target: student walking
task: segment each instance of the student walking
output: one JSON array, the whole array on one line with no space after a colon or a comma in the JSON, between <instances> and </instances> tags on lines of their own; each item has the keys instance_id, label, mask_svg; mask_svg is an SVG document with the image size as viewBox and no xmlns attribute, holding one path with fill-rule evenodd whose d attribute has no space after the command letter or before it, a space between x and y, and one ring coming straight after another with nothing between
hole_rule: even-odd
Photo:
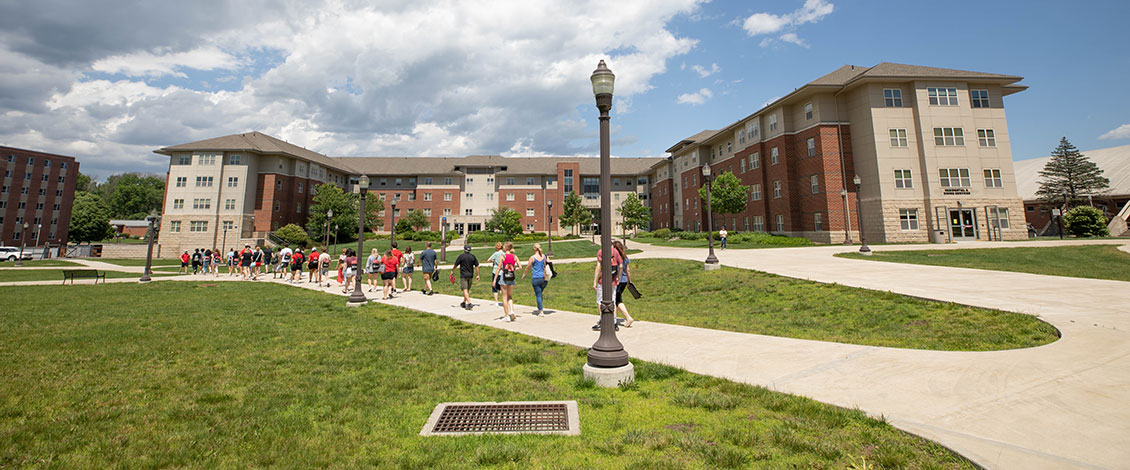
<instances>
[{"instance_id":1,"label":"student walking","mask_svg":"<svg viewBox=\"0 0 1130 470\"><path fill-rule=\"evenodd\" d=\"M319 257L319 273L320 277L319 286L322 281L326 282L326 287L330 287L328 275L331 259L328 250L323 250Z\"/></svg>"},{"instance_id":2,"label":"student walking","mask_svg":"<svg viewBox=\"0 0 1130 470\"><path fill-rule=\"evenodd\" d=\"M350 286L353 282L354 277L358 275L358 260L355 252L351 249L344 249L342 261L339 265L339 269L343 267L343 280L344 278L342 293L347 293Z\"/></svg>"},{"instance_id":3,"label":"student walking","mask_svg":"<svg viewBox=\"0 0 1130 470\"><path fill-rule=\"evenodd\" d=\"M403 254L398 248L398 243L394 240L390 240L390 245L391 249L389 250L396 259L398 267ZM394 278L399 276L399 268L393 270ZM396 294L396 286L394 281L393 285L392 292Z\"/></svg>"},{"instance_id":4,"label":"student walking","mask_svg":"<svg viewBox=\"0 0 1130 470\"><path fill-rule=\"evenodd\" d=\"M187 274L190 260L190 256L187 250L180 256L181 262L181 266L178 272L180 274Z\"/></svg>"},{"instance_id":5,"label":"student walking","mask_svg":"<svg viewBox=\"0 0 1130 470\"><path fill-rule=\"evenodd\" d=\"M455 262L452 269L451 276L454 279L457 269L459 273L460 285L463 295L463 301L460 306L467 310L471 310L472 306L469 293L472 286L472 278L476 281L480 279L479 270L479 263L477 259L471 252L471 246L465 245L463 254L459 255Z\"/></svg>"},{"instance_id":6,"label":"student walking","mask_svg":"<svg viewBox=\"0 0 1130 470\"><path fill-rule=\"evenodd\" d=\"M269 246L262 246L261 249L263 253L262 258L261 269L261 273L265 275L266 274L270 273L274 266L273 261L273 257L274 253Z\"/></svg>"},{"instance_id":7,"label":"student walking","mask_svg":"<svg viewBox=\"0 0 1130 470\"><path fill-rule=\"evenodd\" d=\"M318 251L317 247L314 247L309 255L307 259L308 283L313 283L320 284L320 279L319 260L320 254Z\"/></svg>"},{"instance_id":8,"label":"student walking","mask_svg":"<svg viewBox=\"0 0 1130 470\"><path fill-rule=\"evenodd\" d=\"M212 253L212 273L214 277L218 277L219 273L219 268L222 258L220 251L214 249Z\"/></svg>"},{"instance_id":9,"label":"student walking","mask_svg":"<svg viewBox=\"0 0 1130 470\"><path fill-rule=\"evenodd\" d=\"M612 302L615 314L615 309L623 304L620 295L623 290L620 286L622 275L622 271L626 265L624 259L624 254L623 245L618 241L614 241L611 255L613 294ZM597 261L594 272L593 283L593 288L596 292L596 299L598 308L603 301L602 274L602 250L598 250L597 257ZM600 331L600 326L599 319L597 324L592 327L593 331ZM630 316L625 316L627 321L624 326L630 326L632 321ZM626 306L620 310L626 314ZM617 324L616 329L620 328Z\"/></svg>"},{"instance_id":10,"label":"student walking","mask_svg":"<svg viewBox=\"0 0 1130 470\"><path fill-rule=\"evenodd\" d=\"M547 285L549 279L547 275L546 268L549 261L548 257L542 251L540 243L535 243L533 246L534 254L530 257L522 275L524 280L526 274L532 272L531 281L532 287L535 294L537 309L534 313L535 316L540 316L544 314L543 305L543 292Z\"/></svg>"},{"instance_id":11,"label":"student walking","mask_svg":"<svg viewBox=\"0 0 1130 470\"><path fill-rule=\"evenodd\" d=\"M345 269L347 265L348 249L343 249L338 259L338 277L337 279L339 283L344 286L346 285L345 274Z\"/></svg>"},{"instance_id":12,"label":"student walking","mask_svg":"<svg viewBox=\"0 0 1130 470\"><path fill-rule=\"evenodd\" d=\"M194 275L199 273L201 266L202 262L201 260L202 258L200 249L195 249L195 250L192 256L191 261L193 272Z\"/></svg>"},{"instance_id":13,"label":"student walking","mask_svg":"<svg viewBox=\"0 0 1130 470\"><path fill-rule=\"evenodd\" d=\"M516 284L516 274L520 264L516 255L513 254L513 243L508 241L503 246L503 253L501 263L495 281L500 287L502 295L502 303L505 321L512 322L516 320L513 310L513 289Z\"/></svg>"},{"instance_id":14,"label":"student walking","mask_svg":"<svg viewBox=\"0 0 1130 470\"><path fill-rule=\"evenodd\" d=\"M252 256L252 266L250 270L251 274L251 280L256 281L258 277L260 271L260 267L263 263L263 258L264 254L261 248L257 245L254 250Z\"/></svg>"},{"instance_id":15,"label":"student walking","mask_svg":"<svg viewBox=\"0 0 1130 470\"><path fill-rule=\"evenodd\" d=\"M727 245L727 241L728 233L724 225L719 232L720 244L721 249L725 249Z\"/></svg>"},{"instance_id":16,"label":"student walking","mask_svg":"<svg viewBox=\"0 0 1130 470\"><path fill-rule=\"evenodd\" d=\"M238 258L235 249L232 247L227 255L227 262L229 269L229 276L233 276L237 275L238 269Z\"/></svg>"},{"instance_id":17,"label":"student walking","mask_svg":"<svg viewBox=\"0 0 1130 470\"><path fill-rule=\"evenodd\" d=\"M244 280L248 280L250 276L250 268L252 264L253 253L252 252L249 245L245 245L244 249L239 252L240 266L240 271Z\"/></svg>"},{"instance_id":18,"label":"student walking","mask_svg":"<svg viewBox=\"0 0 1130 470\"><path fill-rule=\"evenodd\" d=\"M411 292L415 262L415 257L412 248L409 244L405 249L400 261L400 266L401 278L404 292Z\"/></svg>"},{"instance_id":19,"label":"student walking","mask_svg":"<svg viewBox=\"0 0 1130 470\"><path fill-rule=\"evenodd\" d=\"M398 277L400 259L394 254L393 249L389 249L380 261L381 269L382 267L380 276L383 284L383 290L384 300L392 298L395 291L396 278Z\"/></svg>"},{"instance_id":20,"label":"student walking","mask_svg":"<svg viewBox=\"0 0 1130 470\"><path fill-rule=\"evenodd\" d=\"M290 269L291 273L289 282L292 283L301 282L302 271L305 257L301 248L297 248L291 256L291 260Z\"/></svg>"},{"instance_id":21,"label":"student walking","mask_svg":"<svg viewBox=\"0 0 1130 470\"><path fill-rule=\"evenodd\" d=\"M373 248L370 254L366 259L364 271L367 277L367 283L369 286L368 292L373 292L378 286L378 280L383 272L383 264L379 252L377 248Z\"/></svg>"},{"instance_id":22,"label":"student walking","mask_svg":"<svg viewBox=\"0 0 1130 470\"><path fill-rule=\"evenodd\" d=\"M211 273L211 268L212 254L210 249L205 249L202 254L201 260L202 266L202 272L206 275Z\"/></svg>"},{"instance_id":23,"label":"student walking","mask_svg":"<svg viewBox=\"0 0 1130 470\"><path fill-rule=\"evenodd\" d=\"M432 242L427 242L424 250L420 255L421 269L424 276L424 287L421 291L426 295L433 295L434 293L432 284L433 280L433 275L438 271L438 267L436 266L437 256L435 252L432 248Z\"/></svg>"},{"instance_id":24,"label":"student walking","mask_svg":"<svg viewBox=\"0 0 1130 470\"><path fill-rule=\"evenodd\" d=\"M625 320L624 327L630 327L634 323L634 319L630 315L624 302L624 290L631 284L631 277L630 260L626 252L624 245L619 241L614 241L612 245L614 249L618 252L622 261L619 270L619 277L616 286L617 291L616 296L617 307L623 315Z\"/></svg>"},{"instance_id":25,"label":"student walking","mask_svg":"<svg viewBox=\"0 0 1130 470\"><path fill-rule=\"evenodd\" d=\"M289 247L289 243L284 243L284 247L279 253L278 263L275 268L275 271L273 276L281 279L285 279L288 268L289 269L291 258L293 254L292 250Z\"/></svg>"},{"instance_id":26,"label":"student walking","mask_svg":"<svg viewBox=\"0 0 1130 470\"><path fill-rule=\"evenodd\" d=\"M492 280L491 289L495 303L501 305L499 302L499 293L502 289L497 282L498 273L504 253L502 249L503 246L501 242L496 242L495 247L495 252L487 259L491 262L492 274Z\"/></svg>"}]
</instances>

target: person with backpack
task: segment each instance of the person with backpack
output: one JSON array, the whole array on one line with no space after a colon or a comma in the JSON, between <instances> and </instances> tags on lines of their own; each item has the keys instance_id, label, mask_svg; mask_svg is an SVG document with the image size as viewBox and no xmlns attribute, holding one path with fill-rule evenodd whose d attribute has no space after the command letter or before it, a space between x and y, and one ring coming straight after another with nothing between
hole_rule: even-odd
<instances>
[{"instance_id":1,"label":"person with backpack","mask_svg":"<svg viewBox=\"0 0 1130 470\"><path fill-rule=\"evenodd\" d=\"M368 292L372 292L377 289L378 284L378 280L383 272L381 261L381 257L377 248L373 248L365 263L364 270L367 277L366 279L369 286Z\"/></svg>"},{"instance_id":2,"label":"person with backpack","mask_svg":"<svg viewBox=\"0 0 1130 470\"><path fill-rule=\"evenodd\" d=\"M296 249L291 257L290 272L291 270L290 281L292 283L301 282L302 271L305 258L302 249Z\"/></svg>"},{"instance_id":3,"label":"person with backpack","mask_svg":"<svg viewBox=\"0 0 1130 470\"><path fill-rule=\"evenodd\" d=\"M491 289L495 303L501 305L499 302L499 294L502 288L497 284L498 276L498 272L501 265L501 261L504 254L502 242L495 242L495 252L487 259L491 262L492 276L492 280Z\"/></svg>"},{"instance_id":4,"label":"person with backpack","mask_svg":"<svg viewBox=\"0 0 1130 470\"><path fill-rule=\"evenodd\" d=\"M516 274L521 265L517 257L513 252L513 243L508 241L502 247L503 254L500 266L495 281L500 286L505 321L512 322L517 319L513 312L513 289L516 284Z\"/></svg>"},{"instance_id":5,"label":"person with backpack","mask_svg":"<svg viewBox=\"0 0 1130 470\"><path fill-rule=\"evenodd\" d=\"M394 239L390 241L390 245L391 249L387 251L389 251L396 260L398 266L403 255L403 254L398 248L398 243ZM399 276L399 268L393 270L394 275L394 279ZM392 288L392 293L396 293L396 285L394 281Z\"/></svg>"},{"instance_id":6,"label":"person with backpack","mask_svg":"<svg viewBox=\"0 0 1130 470\"><path fill-rule=\"evenodd\" d=\"M385 256L378 261L381 271L380 276L383 282L383 287L384 301L392 298L395 292L395 285L401 261L393 252L394 249L390 249L385 254Z\"/></svg>"},{"instance_id":7,"label":"person with backpack","mask_svg":"<svg viewBox=\"0 0 1130 470\"><path fill-rule=\"evenodd\" d=\"M409 244L405 249L401 257L400 264L401 268L400 269L403 288L404 292L411 292L412 283L415 264L415 257L412 248Z\"/></svg>"},{"instance_id":8,"label":"person with backpack","mask_svg":"<svg viewBox=\"0 0 1130 470\"><path fill-rule=\"evenodd\" d=\"M240 271L244 280L248 280L250 277L250 268L252 264L253 253L249 245L245 245L244 249L239 252L240 266Z\"/></svg>"},{"instance_id":9,"label":"person with backpack","mask_svg":"<svg viewBox=\"0 0 1130 470\"><path fill-rule=\"evenodd\" d=\"M618 249L615 241L611 254L612 293L613 314L615 314L615 309L621 302L619 295L622 291L619 287L621 276L621 269L623 269L624 264L622 243ZM593 282L592 286L596 293L596 301L599 308L603 300L603 288L602 284L603 278L601 265L603 252L602 249L597 252L597 261L594 272ZM595 331L602 329L598 318L598 323L591 328ZM619 327L617 323L616 327L617 331Z\"/></svg>"},{"instance_id":10,"label":"person with backpack","mask_svg":"<svg viewBox=\"0 0 1130 470\"><path fill-rule=\"evenodd\" d=\"M548 283L550 277L547 268L549 261L548 256L543 253L539 242L533 245L534 254L530 257L522 275L524 280L527 273L532 271L531 284L535 294L537 309L534 313L535 316L540 316L544 314L543 305L543 293Z\"/></svg>"},{"instance_id":11,"label":"person with backpack","mask_svg":"<svg viewBox=\"0 0 1130 470\"><path fill-rule=\"evenodd\" d=\"M461 302L461 307L467 310L471 310L472 306L469 293L472 287L472 279L477 282L480 278L479 271L479 262L472 252L471 245L465 245L463 254L459 255L452 267L452 271L450 276L453 283L458 269L460 286L463 296L463 302Z\"/></svg>"},{"instance_id":12,"label":"person with backpack","mask_svg":"<svg viewBox=\"0 0 1130 470\"><path fill-rule=\"evenodd\" d=\"M307 258L308 283L313 283L320 284L319 267L319 259L320 255L316 246L314 247Z\"/></svg>"},{"instance_id":13,"label":"person with backpack","mask_svg":"<svg viewBox=\"0 0 1130 470\"><path fill-rule=\"evenodd\" d=\"M320 281L326 282L326 287L330 287L330 284L328 276L331 260L328 250L323 250L319 257L319 267Z\"/></svg>"},{"instance_id":14,"label":"person with backpack","mask_svg":"<svg viewBox=\"0 0 1130 470\"><path fill-rule=\"evenodd\" d=\"M252 266L250 270L251 274L251 280L256 281L258 277L260 271L259 266L263 264L263 252L261 248L257 245L254 250L252 254Z\"/></svg>"},{"instance_id":15,"label":"person with backpack","mask_svg":"<svg viewBox=\"0 0 1130 470\"><path fill-rule=\"evenodd\" d=\"M190 261L190 256L187 250L180 256L181 266L178 272L180 274L187 274Z\"/></svg>"},{"instance_id":16,"label":"person with backpack","mask_svg":"<svg viewBox=\"0 0 1130 470\"><path fill-rule=\"evenodd\" d=\"M199 273L201 267L202 261L201 262L202 257L200 249L195 249L195 250L192 256L191 261L193 272L194 275Z\"/></svg>"},{"instance_id":17,"label":"person with backpack","mask_svg":"<svg viewBox=\"0 0 1130 470\"><path fill-rule=\"evenodd\" d=\"M344 249L342 260L339 264L339 268L342 268L343 272L343 288L342 293L348 293L350 286L353 282L355 276L359 275L357 268L358 259L354 250L350 249Z\"/></svg>"},{"instance_id":18,"label":"person with backpack","mask_svg":"<svg viewBox=\"0 0 1130 470\"><path fill-rule=\"evenodd\" d=\"M426 295L433 295L434 293L432 284L434 276L438 275L438 266L436 265L437 257L436 253L432 248L432 242L427 242L425 250L420 255L421 268L424 275L424 289L421 291Z\"/></svg>"},{"instance_id":19,"label":"person with backpack","mask_svg":"<svg viewBox=\"0 0 1130 470\"><path fill-rule=\"evenodd\" d=\"M286 273L289 268L293 252L289 247L289 243L284 243L284 247L279 252L279 259L274 271L274 277L282 279L286 279Z\"/></svg>"},{"instance_id":20,"label":"person with backpack","mask_svg":"<svg viewBox=\"0 0 1130 470\"><path fill-rule=\"evenodd\" d=\"M212 273L214 277L218 277L219 273L219 266L222 261L222 257L220 251L214 249L212 253L212 267L213 271Z\"/></svg>"},{"instance_id":21,"label":"person with backpack","mask_svg":"<svg viewBox=\"0 0 1130 470\"><path fill-rule=\"evenodd\" d=\"M631 285L631 277L630 260L626 253L626 249L620 240L612 242L613 249L618 252L622 261L620 265L619 272L618 281L616 285L617 293L616 292L617 307L623 315L625 320L623 325L630 328L634 320L628 311L623 296L625 289Z\"/></svg>"}]
</instances>

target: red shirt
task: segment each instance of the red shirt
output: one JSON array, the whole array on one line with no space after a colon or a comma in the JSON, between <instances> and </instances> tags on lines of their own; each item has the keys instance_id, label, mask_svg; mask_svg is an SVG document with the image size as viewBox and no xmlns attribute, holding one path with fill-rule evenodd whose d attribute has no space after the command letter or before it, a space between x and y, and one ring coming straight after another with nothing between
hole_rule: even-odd
<instances>
[{"instance_id":1,"label":"red shirt","mask_svg":"<svg viewBox=\"0 0 1130 470\"><path fill-rule=\"evenodd\" d=\"M403 254L402 252L395 248L394 248L390 251L392 252L392 256L396 258L397 262L398 264L401 258L402 258Z\"/></svg>"},{"instance_id":2,"label":"red shirt","mask_svg":"<svg viewBox=\"0 0 1130 470\"><path fill-rule=\"evenodd\" d=\"M190 257L187 253L183 253L181 257L182 262L186 263L189 261Z\"/></svg>"},{"instance_id":3,"label":"red shirt","mask_svg":"<svg viewBox=\"0 0 1130 470\"><path fill-rule=\"evenodd\" d=\"M623 258L620 256L619 251L613 248L612 253L612 266L617 267L621 266L623 262ZM614 286L618 285L620 276L619 275L615 275L612 282ZM598 250L596 260L597 258L598 263L602 261L602 250ZM598 275L598 284L602 282L602 272L601 275Z\"/></svg>"},{"instance_id":4,"label":"red shirt","mask_svg":"<svg viewBox=\"0 0 1130 470\"><path fill-rule=\"evenodd\" d=\"M399 263L399 259L396 255L394 250L393 256L387 256L382 259L382 263L384 264L385 268L385 272L389 272L393 273L397 272L397 270Z\"/></svg>"}]
</instances>

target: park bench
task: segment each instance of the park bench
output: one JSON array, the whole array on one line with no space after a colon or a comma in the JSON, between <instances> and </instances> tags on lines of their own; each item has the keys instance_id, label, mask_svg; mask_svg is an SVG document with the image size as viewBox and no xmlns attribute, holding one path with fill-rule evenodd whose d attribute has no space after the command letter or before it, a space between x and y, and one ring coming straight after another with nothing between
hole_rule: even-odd
<instances>
[{"instance_id":1,"label":"park bench","mask_svg":"<svg viewBox=\"0 0 1130 470\"><path fill-rule=\"evenodd\" d=\"M95 284L98 284L98 279L102 279L102 282L105 283L105 272L99 273L99 271L95 269L71 269L67 270L63 270L64 279L63 284L65 285L67 280L70 279L72 286L75 279L92 278Z\"/></svg>"}]
</instances>

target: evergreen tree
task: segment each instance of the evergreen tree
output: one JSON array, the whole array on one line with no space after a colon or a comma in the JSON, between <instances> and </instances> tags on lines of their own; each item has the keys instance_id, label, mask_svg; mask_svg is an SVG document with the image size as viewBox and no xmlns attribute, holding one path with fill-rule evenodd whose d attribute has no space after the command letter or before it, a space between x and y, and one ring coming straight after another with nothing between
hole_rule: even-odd
<instances>
[{"instance_id":1,"label":"evergreen tree","mask_svg":"<svg viewBox=\"0 0 1130 470\"><path fill-rule=\"evenodd\" d=\"M1109 189L1110 180L1102 175L1104 171L1076 149L1064 136L1057 147L1053 152L1049 161L1039 173L1040 179L1037 194L1042 200L1053 202L1062 202L1065 192L1067 196L1068 205L1089 195L1100 194Z\"/></svg>"},{"instance_id":2,"label":"evergreen tree","mask_svg":"<svg viewBox=\"0 0 1130 470\"><path fill-rule=\"evenodd\" d=\"M651 212L649 207L644 206L636 193L630 193L617 211L623 220L622 223L626 230L631 230L648 227L651 220Z\"/></svg>"},{"instance_id":3,"label":"evergreen tree","mask_svg":"<svg viewBox=\"0 0 1130 470\"><path fill-rule=\"evenodd\" d=\"M559 218L560 223L569 227L574 234L577 225L587 225L592 223L592 213L585 208L579 195L574 192L570 192L567 196L563 204L562 213Z\"/></svg>"},{"instance_id":4,"label":"evergreen tree","mask_svg":"<svg viewBox=\"0 0 1130 470\"><path fill-rule=\"evenodd\" d=\"M726 171L718 175L713 181L711 186L710 203L712 214L735 214L745 210L748 198L748 188L742 185L739 179L732 172ZM703 210L705 210L706 200L706 187L699 187L699 193L702 200Z\"/></svg>"}]
</instances>

